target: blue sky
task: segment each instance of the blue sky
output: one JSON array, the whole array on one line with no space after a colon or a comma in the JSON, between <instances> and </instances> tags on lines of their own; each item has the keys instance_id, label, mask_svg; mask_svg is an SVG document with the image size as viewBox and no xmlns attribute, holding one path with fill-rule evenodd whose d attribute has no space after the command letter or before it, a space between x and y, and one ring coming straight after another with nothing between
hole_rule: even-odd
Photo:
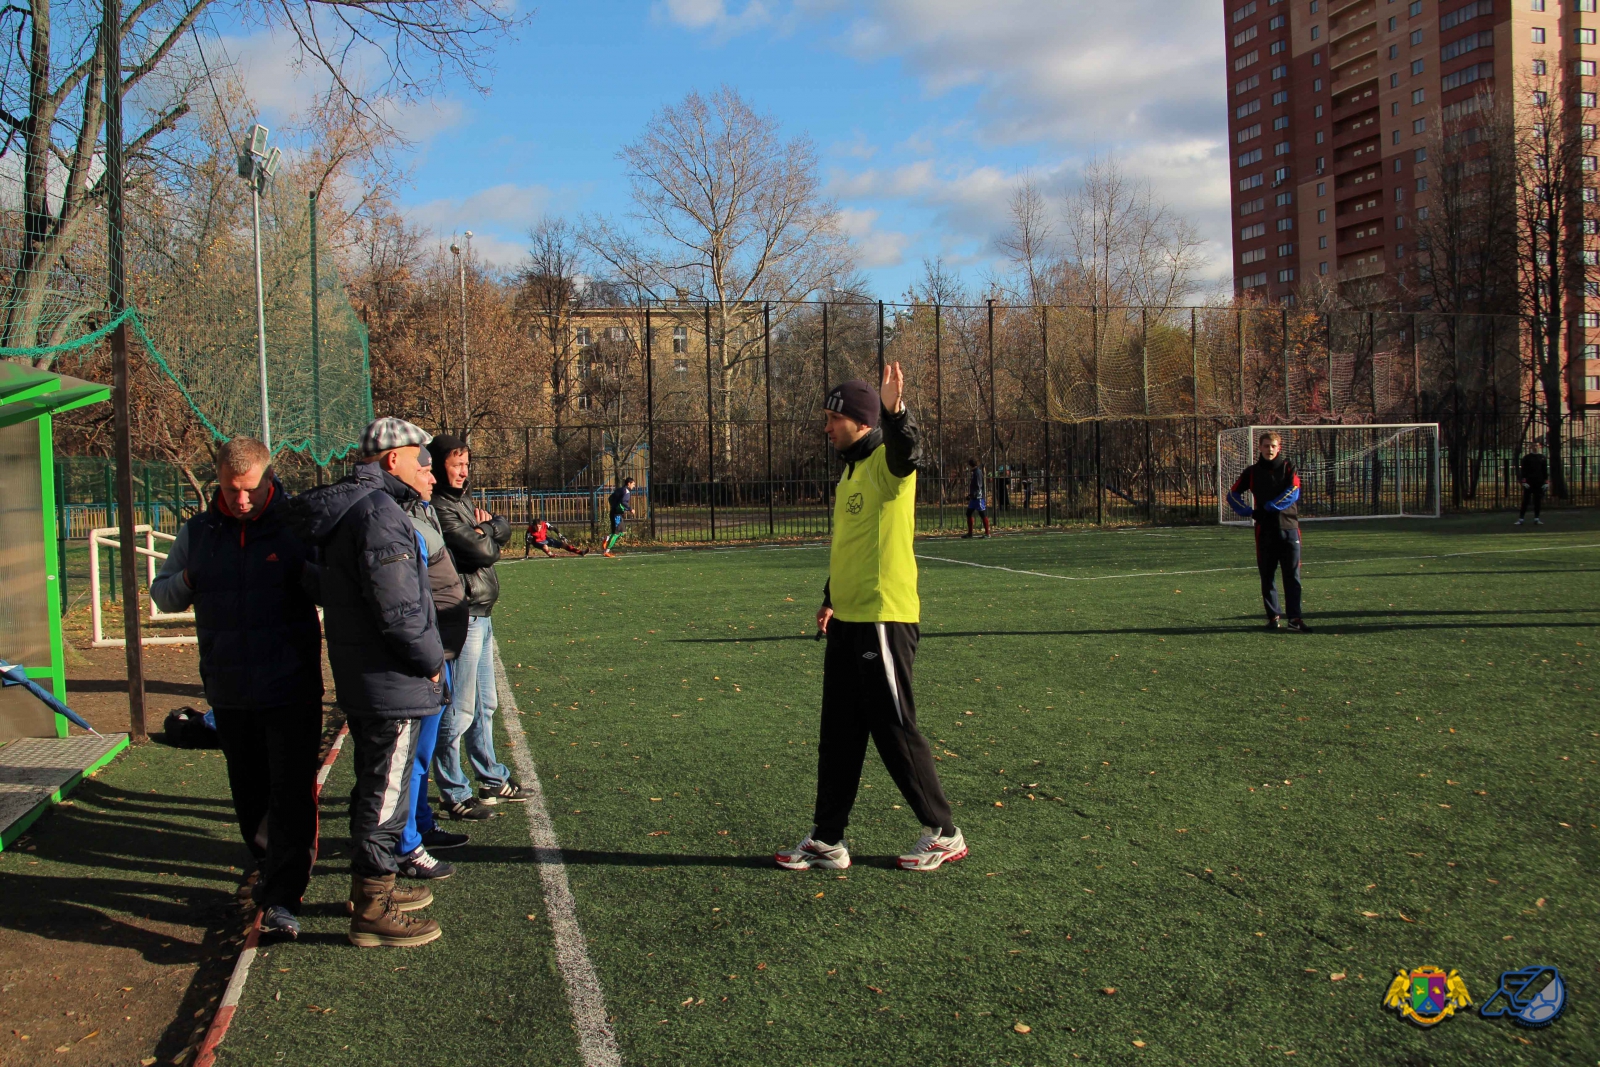
<instances>
[{"instance_id":1,"label":"blue sky","mask_svg":"<svg viewBox=\"0 0 1600 1067\"><path fill-rule=\"evenodd\" d=\"M1084 159L1111 150L1203 229L1217 275L1227 272L1227 158L1222 13L1214 0L861 0L668 0L634 3L604 1L540 6L519 37L498 47L490 94L451 93L407 117L416 145L402 202L410 218L446 236L471 228L476 251L505 266L521 256L524 233L541 213L619 215L627 211L627 180L616 153L664 105L726 83L779 121L785 134L810 136L817 148L825 187L841 208L864 272L879 296L896 297L921 274L923 257L942 256L973 286L1000 268L992 241L1005 226L1005 200L1025 172L1055 193L1070 187ZM233 40L249 86L268 113L290 107L275 42Z\"/></svg>"}]
</instances>

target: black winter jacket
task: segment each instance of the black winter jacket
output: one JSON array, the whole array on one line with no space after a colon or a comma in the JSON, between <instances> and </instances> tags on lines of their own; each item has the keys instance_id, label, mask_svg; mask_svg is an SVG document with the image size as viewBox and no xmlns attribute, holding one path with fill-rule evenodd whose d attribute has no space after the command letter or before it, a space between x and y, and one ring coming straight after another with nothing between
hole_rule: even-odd
<instances>
[{"instance_id":1,"label":"black winter jacket","mask_svg":"<svg viewBox=\"0 0 1600 1067\"><path fill-rule=\"evenodd\" d=\"M490 616L499 595L499 581L493 565L500 559L501 547L510 540L511 527L505 518L497 516L482 524L475 522L472 498L466 488L457 489L441 484L434 491L433 507L439 518L444 537L466 590L470 616Z\"/></svg>"},{"instance_id":2,"label":"black winter jacket","mask_svg":"<svg viewBox=\"0 0 1600 1067\"><path fill-rule=\"evenodd\" d=\"M1547 457L1541 453L1528 453L1523 456L1520 466L1521 481L1528 486L1536 488L1544 488L1548 481L1549 467Z\"/></svg>"},{"instance_id":3,"label":"black winter jacket","mask_svg":"<svg viewBox=\"0 0 1600 1067\"><path fill-rule=\"evenodd\" d=\"M426 561L418 547L418 533L402 506L418 497L413 490L372 463L363 463L338 483L303 493L290 504L291 515L305 542L317 547L321 556L321 590L328 650L339 705L349 714L395 719L424 717L436 713L446 698L442 683L429 680L441 672L445 655L429 586Z\"/></svg>"},{"instance_id":4,"label":"black winter jacket","mask_svg":"<svg viewBox=\"0 0 1600 1067\"><path fill-rule=\"evenodd\" d=\"M196 616L201 675L207 701L214 707L256 710L319 702L324 692L321 659L321 629L313 599L315 566L307 563L308 548L289 526L287 495L275 477L267 503L260 513L241 520L224 511L215 496L209 509L191 518L182 529L151 592L158 606L167 611L182 611L192 605Z\"/></svg>"},{"instance_id":5,"label":"black winter jacket","mask_svg":"<svg viewBox=\"0 0 1600 1067\"><path fill-rule=\"evenodd\" d=\"M429 584L446 658L453 661L458 657L466 641L469 623L468 607L463 584L444 541L436 513L429 503L418 498L406 504L405 509L412 518L414 526L424 539L428 554L427 560Z\"/></svg>"}]
</instances>

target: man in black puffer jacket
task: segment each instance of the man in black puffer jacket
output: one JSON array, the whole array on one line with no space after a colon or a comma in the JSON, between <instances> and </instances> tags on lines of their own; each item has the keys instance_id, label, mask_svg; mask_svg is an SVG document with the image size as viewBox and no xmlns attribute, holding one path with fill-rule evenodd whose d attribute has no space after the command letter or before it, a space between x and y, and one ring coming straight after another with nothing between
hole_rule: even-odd
<instances>
[{"instance_id":1,"label":"man in black puffer jacket","mask_svg":"<svg viewBox=\"0 0 1600 1067\"><path fill-rule=\"evenodd\" d=\"M497 705L491 613L499 595L499 580L494 567L511 532L510 523L475 506L468 488L470 449L458 438L442 435L434 438L430 450L439 466L433 502L445 540L467 591L470 618L467 639L454 668L452 703L440 725L435 767L444 803L455 819L481 820L490 817L489 806L505 801L524 802L528 795L495 755L492 721ZM481 784L475 798L462 760L462 748Z\"/></svg>"},{"instance_id":2,"label":"man in black puffer jacket","mask_svg":"<svg viewBox=\"0 0 1600 1067\"><path fill-rule=\"evenodd\" d=\"M165 612L195 610L202 682L215 715L240 831L259 868L252 895L263 909L262 930L291 940L300 934L296 917L316 858L318 827L314 789L322 730L321 632L314 601L315 567L307 564L307 548L286 523L287 495L270 469L271 455L259 441L238 436L222 446L217 455L218 490L209 507L182 527L151 589L152 600Z\"/></svg>"},{"instance_id":3,"label":"man in black puffer jacket","mask_svg":"<svg viewBox=\"0 0 1600 1067\"><path fill-rule=\"evenodd\" d=\"M425 431L401 419L378 418L363 431L356 472L336 483L300 495L291 508L302 537L321 552L321 592L329 654L339 704L347 715L354 752L356 782L351 795L350 824L352 879L350 941L361 947L420 945L439 937L438 923L408 914L433 900L428 888L396 888L396 847L410 809L410 787L420 720L437 713L446 696L441 681L444 653L419 536L403 506L419 497L408 483L415 479L419 449L430 440Z\"/></svg>"}]
</instances>

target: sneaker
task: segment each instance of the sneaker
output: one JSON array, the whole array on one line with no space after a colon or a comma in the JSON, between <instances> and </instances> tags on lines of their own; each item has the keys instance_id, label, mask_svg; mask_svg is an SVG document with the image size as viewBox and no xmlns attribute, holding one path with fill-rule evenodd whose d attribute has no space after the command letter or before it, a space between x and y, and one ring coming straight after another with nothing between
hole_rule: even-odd
<instances>
[{"instance_id":1,"label":"sneaker","mask_svg":"<svg viewBox=\"0 0 1600 1067\"><path fill-rule=\"evenodd\" d=\"M1544 525L1542 519L1543 518L1536 517L1533 522L1537 525Z\"/></svg>"},{"instance_id":2,"label":"sneaker","mask_svg":"<svg viewBox=\"0 0 1600 1067\"><path fill-rule=\"evenodd\" d=\"M1312 633L1311 629L1300 617L1288 620L1287 627L1290 631L1298 633Z\"/></svg>"},{"instance_id":3,"label":"sneaker","mask_svg":"<svg viewBox=\"0 0 1600 1067\"><path fill-rule=\"evenodd\" d=\"M398 871L401 876L415 880L441 880L452 876L456 869L453 864L439 860L430 855L425 847L419 846L416 850L398 858Z\"/></svg>"},{"instance_id":4,"label":"sneaker","mask_svg":"<svg viewBox=\"0 0 1600 1067\"><path fill-rule=\"evenodd\" d=\"M602 553L603 557L608 558L615 558L612 552L607 550Z\"/></svg>"},{"instance_id":5,"label":"sneaker","mask_svg":"<svg viewBox=\"0 0 1600 1067\"><path fill-rule=\"evenodd\" d=\"M1280 616L1269 616L1266 621L1265 626L1266 630L1276 630L1280 628Z\"/></svg>"},{"instance_id":6,"label":"sneaker","mask_svg":"<svg viewBox=\"0 0 1600 1067\"><path fill-rule=\"evenodd\" d=\"M294 941L298 939L301 929L297 919L285 906L273 905L265 909L260 920L260 929L263 936L284 940Z\"/></svg>"},{"instance_id":7,"label":"sneaker","mask_svg":"<svg viewBox=\"0 0 1600 1067\"><path fill-rule=\"evenodd\" d=\"M1524 524L1525 520L1524 518L1520 518L1513 524L1519 526Z\"/></svg>"},{"instance_id":8,"label":"sneaker","mask_svg":"<svg viewBox=\"0 0 1600 1067\"><path fill-rule=\"evenodd\" d=\"M492 817L493 813L489 807L474 797L470 797L466 800L461 802L454 802L444 801L441 805L452 819L460 821L483 821Z\"/></svg>"},{"instance_id":9,"label":"sneaker","mask_svg":"<svg viewBox=\"0 0 1600 1067\"><path fill-rule=\"evenodd\" d=\"M795 848L777 852L774 856L777 865L788 870L827 869L847 869L851 863L847 847L842 840L838 844L830 845L817 841L808 834Z\"/></svg>"},{"instance_id":10,"label":"sneaker","mask_svg":"<svg viewBox=\"0 0 1600 1067\"><path fill-rule=\"evenodd\" d=\"M975 535L971 532L961 535L961 539L972 539Z\"/></svg>"},{"instance_id":11,"label":"sneaker","mask_svg":"<svg viewBox=\"0 0 1600 1067\"><path fill-rule=\"evenodd\" d=\"M424 847L435 851L459 847L466 844L470 840L469 835L462 833L456 833L436 828L420 835Z\"/></svg>"},{"instance_id":12,"label":"sneaker","mask_svg":"<svg viewBox=\"0 0 1600 1067\"><path fill-rule=\"evenodd\" d=\"M936 829L924 827L924 834L911 852L898 857L898 863L901 869L912 870L934 870L944 863L958 861L968 856L968 847L959 829L951 836L940 835Z\"/></svg>"},{"instance_id":13,"label":"sneaker","mask_svg":"<svg viewBox=\"0 0 1600 1067\"><path fill-rule=\"evenodd\" d=\"M503 802L526 802L530 796L516 780L508 780L500 786L483 786L479 789L477 798L483 805L493 805Z\"/></svg>"}]
</instances>

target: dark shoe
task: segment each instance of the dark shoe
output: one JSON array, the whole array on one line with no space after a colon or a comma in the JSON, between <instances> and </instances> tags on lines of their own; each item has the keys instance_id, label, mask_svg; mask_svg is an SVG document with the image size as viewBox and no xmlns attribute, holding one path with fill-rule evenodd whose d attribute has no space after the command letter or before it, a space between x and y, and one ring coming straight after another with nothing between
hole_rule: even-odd
<instances>
[{"instance_id":1,"label":"dark shoe","mask_svg":"<svg viewBox=\"0 0 1600 1067\"><path fill-rule=\"evenodd\" d=\"M399 875L408 879L425 881L445 879L454 874L456 869L454 865L437 859L430 855L425 847L420 847L414 851L398 859Z\"/></svg>"},{"instance_id":2,"label":"dark shoe","mask_svg":"<svg viewBox=\"0 0 1600 1067\"><path fill-rule=\"evenodd\" d=\"M452 819L460 821L483 821L492 817L493 813L489 807L474 797L470 797L464 802L443 802L443 806Z\"/></svg>"},{"instance_id":3,"label":"dark shoe","mask_svg":"<svg viewBox=\"0 0 1600 1067\"><path fill-rule=\"evenodd\" d=\"M970 539L974 537L974 534L971 532L967 533L963 534L961 536L962 539Z\"/></svg>"},{"instance_id":4,"label":"dark shoe","mask_svg":"<svg viewBox=\"0 0 1600 1067\"><path fill-rule=\"evenodd\" d=\"M530 796L516 780L508 780L498 787L488 786L481 786L478 792L478 800L485 805L493 805L502 802L526 802Z\"/></svg>"},{"instance_id":5,"label":"dark shoe","mask_svg":"<svg viewBox=\"0 0 1600 1067\"><path fill-rule=\"evenodd\" d=\"M459 847L469 842L469 835L462 833L455 833L436 828L420 835L424 846L429 849L435 851Z\"/></svg>"},{"instance_id":6,"label":"dark shoe","mask_svg":"<svg viewBox=\"0 0 1600 1067\"><path fill-rule=\"evenodd\" d=\"M441 934L439 923L430 919L421 919L400 910L393 898L395 890L394 874L380 878L354 878L351 902L352 915L348 938L357 947L414 947L436 940Z\"/></svg>"},{"instance_id":7,"label":"dark shoe","mask_svg":"<svg viewBox=\"0 0 1600 1067\"><path fill-rule=\"evenodd\" d=\"M260 920L260 929L263 936L292 941L297 940L301 931L297 918L285 907L277 904L266 908Z\"/></svg>"},{"instance_id":8,"label":"dark shoe","mask_svg":"<svg viewBox=\"0 0 1600 1067\"><path fill-rule=\"evenodd\" d=\"M1287 627L1290 631L1300 633L1312 633L1311 629L1300 617L1288 620Z\"/></svg>"},{"instance_id":9,"label":"dark shoe","mask_svg":"<svg viewBox=\"0 0 1600 1067\"><path fill-rule=\"evenodd\" d=\"M407 885L393 884L390 893L391 906L402 912L410 912L426 908L434 902L433 892L425 885ZM358 877L353 877L352 900L346 903L346 913L354 915L354 901L357 891L354 887L362 880Z\"/></svg>"},{"instance_id":10,"label":"dark shoe","mask_svg":"<svg viewBox=\"0 0 1600 1067\"><path fill-rule=\"evenodd\" d=\"M1280 627L1280 616L1269 616L1266 621L1265 626L1266 630L1278 630Z\"/></svg>"}]
</instances>

